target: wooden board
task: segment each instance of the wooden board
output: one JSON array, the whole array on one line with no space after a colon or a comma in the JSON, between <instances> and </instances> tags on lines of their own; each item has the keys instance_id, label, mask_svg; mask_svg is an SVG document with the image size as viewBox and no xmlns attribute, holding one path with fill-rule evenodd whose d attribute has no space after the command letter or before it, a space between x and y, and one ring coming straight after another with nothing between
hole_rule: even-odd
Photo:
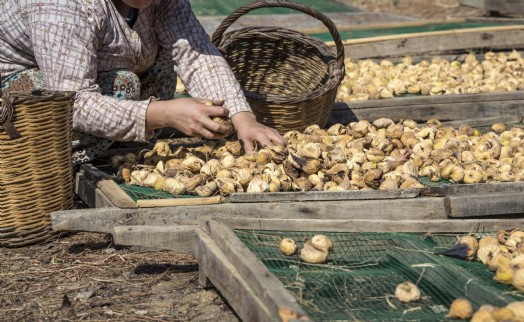
<instances>
[{"instance_id":1,"label":"wooden board","mask_svg":"<svg viewBox=\"0 0 524 322\"><path fill-rule=\"evenodd\" d=\"M345 124L355 121L366 119L371 121L386 116L396 121L400 119L412 119L418 122L424 122L429 119L436 118L444 122L485 118L485 124L478 124L476 126L492 124L494 119L507 118L511 116L509 120L519 122L524 117L524 91L501 93L492 93L428 96L399 97L389 99L347 102L337 102L334 106L327 126L338 123Z\"/></svg>"},{"instance_id":2,"label":"wooden board","mask_svg":"<svg viewBox=\"0 0 524 322\"><path fill-rule=\"evenodd\" d=\"M194 246L195 230L199 227L196 225L174 225L150 226L114 226L112 231L113 241L116 245L127 246L138 246L144 249L167 250L172 250L182 253L194 255Z\"/></svg>"},{"instance_id":3,"label":"wooden board","mask_svg":"<svg viewBox=\"0 0 524 322\"><path fill-rule=\"evenodd\" d=\"M368 200L391 199L397 199L414 198L418 196L420 191L416 189L397 189L395 190L384 190L362 191L338 191L340 192L324 191L296 192L255 193L235 193L230 196L231 202L236 203L271 202L302 201L330 201L353 200Z\"/></svg>"},{"instance_id":4,"label":"wooden board","mask_svg":"<svg viewBox=\"0 0 524 322\"><path fill-rule=\"evenodd\" d=\"M195 252L197 260L199 264L199 268L203 273L221 293L242 320L247 321L275 322L280 321L279 316L270 311L258 297L251 288L248 281L239 273L234 264L231 263L226 256L215 243L209 235L200 229L197 231L196 248Z\"/></svg>"},{"instance_id":5,"label":"wooden board","mask_svg":"<svg viewBox=\"0 0 524 322\"><path fill-rule=\"evenodd\" d=\"M512 14L510 15L519 14L524 14L524 3L520 0L458 0L461 5L469 6L486 10L488 13L507 14Z\"/></svg>"},{"instance_id":6,"label":"wooden board","mask_svg":"<svg viewBox=\"0 0 524 322\"><path fill-rule=\"evenodd\" d=\"M524 227L524 218L489 219L484 218L472 219L413 220L391 220L369 219L330 220L322 219L311 219L307 220L299 219L293 219L243 218L241 219L229 218L216 219L233 229L293 231L305 231L318 232L322 231L333 232L421 232L419 233L438 232L491 232L503 229L521 228Z\"/></svg>"},{"instance_id":7,"label":"wooden board","mask_svg":"<svg viewBox=\"0 0 524 322\"><path fill-rule=\"evenodd\" d=\"M344 46L346 57L355 59L400 57L405 55L414 56L430 53L438 54L456 51L464 52L468 50L495 49L508 50L524 48L524 30L496 31L484 31L480 30L467 33L445 34L422 34L415 37L404 34L407 36L398 35L394 39L390 39L381 37L374 37L356 40Z\"/></svg>"},{"instance_id":8,"label":"wooden board","mask_svg":"<svg viewBox=\"0 0 524 322\"><path fill-rule=\"evenodd\" d=\"M505 182L499 183L493 183L471 184L454 184L435 186L423 188L421 190L421 194L425 196L451 196L459 194L473 194L494 193L509 192L507 193L519 192L524 194L524 182L513 182L509 183Z\"/></svg>"},{"instance_id":9,"label":"wooden board","mask_svg":"<svg viewBox=\"0 0 524 322\"><path fill-rule=\"evenodd\" d=\"M254 203L233 203L214 205L171 207L136 209L103 208L99 209L81 209L53 212L51 216L53 229L57 231L86 231L111 233L114 226L131 225L166 225L173 224L186 225L194 224L209 218L285 218L308 219L377 219L391 220L412 219L446 219L449 211L445 206L444 197L420 197L422 198L344 201L332 202L328 201L310 202Z\"/></svg>"},{"instance_id":10,"label":"wooden board","mask_svg":"<svg viewBox=\"0 0 524 322\"><path fill-rule=\"evenodd\" d=\"M491 216L513 214L524 216L524 192L520 191L516 191L512 192L486 193L467 194L451 195L446 197L446 203L449 203L450 217L470 217Z\"/></svg>"},{"instance_id":11,"label":"wooden board","mask_svg":"<svg viewBox=\"0 0 524 322\"><path fill-rule=\"evenodd\" d=\"M244 278L248 281L250 286L255 294L273 315L280 315L281 312L287 312L296 319L303 320L309 320L306 314L291 294L285 290L284 285L272 274L268 270L257 258L243 243L230 228L219 222L211 220L204 227L218 247L226 256Z\"/></svg>"}]
</instances>

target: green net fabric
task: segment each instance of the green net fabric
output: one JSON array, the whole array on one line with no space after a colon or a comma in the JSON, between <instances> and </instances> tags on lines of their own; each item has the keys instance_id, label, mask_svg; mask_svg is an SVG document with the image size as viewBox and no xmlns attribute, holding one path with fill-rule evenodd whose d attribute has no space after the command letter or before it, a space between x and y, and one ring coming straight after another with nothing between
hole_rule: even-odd
<instances>
[{"instance_id":1,"label":"green net fabric","mask_svg":"<svg viewBox=\"0 0 524 322\"><path fill-rule=\"evenodd\" d=\"M334 251L328 258L328 263L321 265L312 265L301 262L297 256L287 257L278 250L280 239L285 237L292 238L302 247L305 238L312 238L317 233L305 232L284 232L235 230L237 235L249 249L253 252L296 298L303 308L314 320L323 321L437 321L444 320L450 304L455 298L464 297L469 299L476 311L480 305L487 304L499 306L518 300L523 300L524 296L508 285L499 284L492 279L494 274L482 263L466 261L434 254L435 250L441 250L452 246L460 235L453 234L381 233L322 233L334 240ZM396 286L406 280L417 284L422 294L421 300L415 303L403 304L394 295Z\"/></svg>"}]
</instances>

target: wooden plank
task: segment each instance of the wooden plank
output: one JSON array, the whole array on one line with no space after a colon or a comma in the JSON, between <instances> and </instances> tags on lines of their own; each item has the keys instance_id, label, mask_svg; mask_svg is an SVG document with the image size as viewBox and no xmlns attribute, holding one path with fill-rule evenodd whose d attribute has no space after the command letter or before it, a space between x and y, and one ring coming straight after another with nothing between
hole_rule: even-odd
<instances>
[{"instance_id":1,"label":"wooden plank","mask_svg":"<svg viewBox=\"0 0 524 322\"><path fill-rule=\"evenodd\" d=\"M496 123L502 123L511 124L520 123L524 121L523 116L502 116L498 117L491 117L471 119L466 119L454 121L446 121L441 123L445 126L457 127L464 123L470 125L471 127L475 127L490 126Z\"/></svg>"},{"instance_id":2,"label":"wooden plank","mask_svg":"<svg viewBox=\"0 0 524 322\"><path fill-rule=\"evenodd\" d=\"M338 103L337 105L347 104L347 108L343 110L339 108L333 110L328 121L328 126L337 123L347 124L347 123L362 119L373 120L386 116L396 121L407 118L412 119L418 122L424 122L429 119L436 118L443 122L474 119L479 117L488 118L506 117L509 115L519 116L524 114L524 106L523 101L498 101L470 102L466 101L461 103L431 103L407 106L399 102L397 106L362 108L353 108L351 103ZM391 99L392 102L397 99ZM376 100L373 102L381 102Z\"/></svg>"},{"instance_id":3,"label":"wooden plank","mask_svg":"<svg viewBox=\"0 0 524 322\"><path fill-rule=\"evenodd\" d=\"M458 0L459 4L463 6L468 6L481 9L485 9L485 6L486 0ZM498 0L500 1L502 0Z\"/></svg>"},{"instance_id":4,"label":"wooden plank","mask_svg":"<svg viewBox=\"0 0 524 322\"><path fill-rule=\"evenodd\" d=\"M160 199L145 199L137 200L136 205L141 208L162 207L184 206L205 205L218 204L224 199L220 196L211 196L213 197L190 198L182 198Z\"/></svg>"},{"instance_id":5,"label":"wooden plank","mask_svg":"<svg viewBox=\"0 0 524 322\"><path fill-rule=\"evenodd\" d=\"M105 196L107 196L114 206L121 208L137 208L138 206L136 202L126 193L112 180L102 180L98 182L97 187L102 191Z\"/></svg>"},{"instance_id":6,"label":"wooden plank","mask_svg":"<svg viewBox=\"0 0 524 322\"><path fill-rule=\"evenodd\" d=\"M200 226L196 225L164 225L162 226L117 226L113 227L113 240L116 245L129 246L140 246L148 249L163 250L173 250L182 253L194 255L195 230Z\"/></svg>"},{"instance_id":7,"label":"wooden plank","mask_svg":"<svg viewBox=\"0 0 524 322\"><path fill-rule=\"evenodd\" d=\"M278 314L278 312L292 312L292 315L301 320L308 320L307 316L294 297L288 292L278 278L271 274L268 270L258 259L255 254L250 251L236 235L233 231L222 223L211 220L206 225L208 232L218 246L243 277L250 282L250 285L254 292L271 312Z\"/></svg>"},{"instance_id":8,"label":"wooden plank","mask_svg":"<svg viewBox=\"0 0 524 322\"><path fill-rule=\"evenodd\" d=\"M455 104L464 102L473 103L481 103L492 102L498 104L504 101L520 101L524 100L524 91L513 91L511 92L497 92L487 93L465 94L429 95L431 96L413 96L397 97L389 99L372 100L349 102L338 102L334 105L333 110L346 110L349 108L353 110L357 109L391 107L396 107L400 106L407 107L415 105Z\"/></svg>"},{"instance_id":9,"label":"wooden plank","mask_svg":"<svg viewBox=\"0 0 524 322\"><path fill-rule=\"evenodd\" d=\"M413 198L419 195L419 189L396 189L394 190L381 190L359 191L338 191L340 192L324 191L296 192L255 193L233 193L230 197L231 202L235 203L270 202L301 201L328 201L351 200L367 200L390 199L396 199Z\"/></svg>"},{"instance_id":10,"label":"wooden plank","mask_svg":"<svg viewBox=\"0 0 524 322\"><path fill-rule=\"evenodd\" d=\"M510 50L524 47L523 40L524 34L524 30L481 32L466 34L440 35L428 37L411 38L407 38L351 44L345 45L345 54L347 58L359 59L368 58L382 58L408 55L413 56L428 53L439 53L453 51L461 51L487 48L492 49L505 49Z\"/></svg>"},{"instance_id":11,"label":"wooden plank","mask_svg":"<svg viewBox=\"0 0 524 322\"><path fill-rule=\"evenodd\" d=\"M517 215L524 215L524 192L519 191L517 192L483 193L467 194L448 196L446 198L446 202L449 202L450 213L450 217L476 217L502 215L514 214Z\"/></svg>"},{"instance_id":12,"label":"wooden plank","mask_svg":"<svg viewBox=\"0 0 524 322\"><path fill-rule=\"evenodd\" d=\"M240 274L235 266L228 259L207 233L200 229L197 231L195 243L196 247L195 252L199 267L223 296L243 321L259 321L263 322L268 321L281 321L278 316L269 310L250 287L250 283Z\"/></svg>"},{"instance_id":13,"label":"wooden plank","mask_svg":"<svg viewBox=\"0 0 524 322\"><path fill-rule=\"evenodd\" d=\"M489 11L494 12L505 14L524 14L524 2L521 0L484 0L484 9Z\"/></svg>"},{"instance_id":14,"label":"wooden plank","mask_svg":"<svg viewBox=\"0 0 524 322\"><path fill-rule=\"evenodd\" d=\"M305 231L318 232L322 231L333 232L418 232L423 233L434 232L491 232L504 229L510 229L518 227L524 227L524 218L520 217L507 218L487 219L484 218L468 219L409 220L399 220L361 219L343 220L321 219L279 219L257 218L221 218L216 220L221 222L233 229L293 231Z\"/></svg>"},{"instance_id":15,"label":"wooden plank","mask_svg":"<svg viewBox=\"0 0 524 322\"><path fill-rule=\"evenodd\" d=\"M80 166L80 170L88 180L92 181L96 183L101 180L106 180L111 179L111 176L104 172L100 170L91 164L83 164L81 165Z\"/></svg>"},{"instance_id":16,"label":"wooden plank","mask_svg":"<svg viewBox=\"0 0 524 322\"><path fill-rule=\"evenodd\" d=\"M524 182L502 182L498 183L493 183L471 184L454 184L437 186L429 187L422 188L421 195L428 196L447 196L461 194L486 193L507 192L519 192L524 193Z\"/></svg>"},{"instance_id":17,"label":"wooden plank","mask_svg":"<svg viewBox=\"0 0 524 322\"><path fill-rule=\"evenodd\" d=\"M115 206L112 202L101 189L96 188L95 190L94 197L95 208L106 208L115 207Z\"/></svg>"},{"instance_id":18,"label":"wooden plank","mask_svg":"<svg viewBox=\"0 0 524 322\"><path fill-rule=\"evenodd\" d=\"M449 211L445 205L443 197L421 197L421 198L370 200L302 202L262 203L231 203L215 205L128 209L109 208L103 209L80 209L52 212L52 228L57 231L86 231L112 233L112 226L125 225L135 225L194 224L202 220L213 218L287 218L310 219L322 218L329 219L379 219L390 220L413 219L446 219Z\"/></svg>"}]
</instances>

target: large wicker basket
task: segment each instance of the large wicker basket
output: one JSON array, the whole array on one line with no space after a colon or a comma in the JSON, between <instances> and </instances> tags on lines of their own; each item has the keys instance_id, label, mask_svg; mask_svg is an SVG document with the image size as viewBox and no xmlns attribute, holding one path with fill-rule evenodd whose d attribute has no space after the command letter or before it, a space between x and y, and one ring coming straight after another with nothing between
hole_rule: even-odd
<instances>
[{"instance_id":1,"label":"large wicker basket","mask_svg":"<svg viewBox=\"0 0 524 322\"><path fill-rule=\"evenodd\" d=\"M323 127L329 118L338 87L344 76L344 47L336 27L328 17L315 10L300 4L281 0L266 0L253 2L238 9L225 18L212 36L213 43L219 48L235 74L258 121L283 133L289 130L301 131L310 125L316 124ZM247 27L224 34L225 30L243 15L255 9L269 7L280 7L293 9L302 12L320 20L329 30L335 42L337 52L335 53L321 40L296 31L277 27Z\"/></svg>"},{"instance_id":2,"label":"large wicker basket","mask_svg":"<svg viewBox=\"0 0 524 322\"><path fill-rule=\"evenodd\" d=\"M73 208L73 183L71 146L72 124L72 109L73 101L72 94L41 91L29 93L18 93L2 94L0 89L0 247L18 247L43 242L53 236L50 221L49 212Z\"/></svg>"}]
</instances>

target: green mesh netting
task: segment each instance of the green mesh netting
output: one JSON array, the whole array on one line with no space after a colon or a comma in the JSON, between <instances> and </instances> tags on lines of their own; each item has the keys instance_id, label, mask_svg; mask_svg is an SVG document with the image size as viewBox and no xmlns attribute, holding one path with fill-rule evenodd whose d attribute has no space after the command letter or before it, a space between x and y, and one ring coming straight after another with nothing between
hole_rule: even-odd
<instances>
[{"instance_id":1,"label":"green mesh netting","mask_svg":"<svg viewBox=\"0 0 524 322\"><path fill-rule=\"evenodd\" d=\"M134 185L130 185L120 184L119 187L135 201L142 199L156 199L179 198L193 198L198 197L191 195L175 195L162 191L147 187L142 187Z\"/></svg>"},{"instance_id":2,"label":"green mesh netting","mask_svg":"<svg viewBox=\"0 0 524 322\"><path fill-rule=\"evenodd\" d=\"M434 251L450 247L455 243L459 234L438 234L428 235L412 233L323 233L334 241L334 250L325 265L311 265L300 262L297 256L287 257L279 252L278 245L282 237L293 238L301 248L305 238L310 238L317 233L307 232L288 232L235 230L235 232L245 245L253 252L296 298L304 309L314 320L375 321L436 321L443 320L451 303L455 298L464 297L469 299L476 311L480 305L487 304L501 306L517 300L521 300L524 295L517 292L510 286L500 284L492 280L493 274L481 262L470 262L438 255L434 255ZM421 301L403 305L394 295L396 286L406 280L417 284L422 294Z\"/></svg>"},{"instance_id":3,"label":"green mesh netting","mask_svg":"<svg viewBox=\"0 0 524 322\"><path fill-rule=\"evenodd\" d=\"M251 0L224 0L220 1L198 0L190 0L190 3L194 12L198 16L227 16L237 9L254 1ZM335 0L312 1L300 0L295 0L292 2L300 3L324 13L351 12L357 11L357 9L345 5ZM249 13L248 15L254 14L258 15L271 14L286 14L297 13L297 11L281 8L265 8L263 9L259 9Z\"/></svg>"}]
</instances>

